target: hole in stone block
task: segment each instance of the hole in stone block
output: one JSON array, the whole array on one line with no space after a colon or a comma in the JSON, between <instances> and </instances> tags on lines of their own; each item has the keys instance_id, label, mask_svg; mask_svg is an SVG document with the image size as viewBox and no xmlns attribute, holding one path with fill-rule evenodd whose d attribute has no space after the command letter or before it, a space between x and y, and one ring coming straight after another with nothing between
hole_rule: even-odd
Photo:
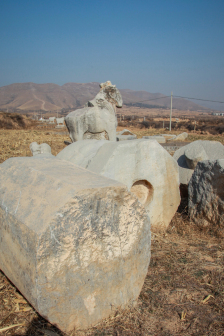
<instances>
[{"instance_id":1,"label":"hole in stone block","mask_svg":"<svg viewBox=\"0 0 224 336\"><path fill-rule=\"evenodd\" d=\"M150 183L146 180L138 180L140 181L136 181L132 186L130 191L136 195L139 200L139 202L145 206L149 204L153 199L154 190L152 184Z\"/></svg>"}]
</instances>

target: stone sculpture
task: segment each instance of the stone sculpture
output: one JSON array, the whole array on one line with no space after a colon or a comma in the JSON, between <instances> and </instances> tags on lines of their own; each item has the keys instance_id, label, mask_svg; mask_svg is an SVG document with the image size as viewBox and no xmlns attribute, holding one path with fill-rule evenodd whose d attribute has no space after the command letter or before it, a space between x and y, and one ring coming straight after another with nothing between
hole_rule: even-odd
<instances>
[{"instance_id":1,"label":"stone sculpture","mask_svg":"<svg viewBox=\"0 0 224 336\"><path fill-rule=\"evenodd\" d=\"M150 259L150 229L149 218L144 208L133 194L127 191L127 187L119 182L109 179L91 172L66 161L36 155L30 158L10 158L0 165L0 235L1 239L0 250L0 268L40 314L66 333L74 329L83 329L93 325L112 314L118 309L134 304L141 290L147 272Z\"/></svg>"},{"instance_id":2,"label":"stone sculpture","mask_svg":"<svg viewBox=\"0 0 224 336\"><path fill-rule=\"evenodd\" d=\"M57 125L56 128L59 128L64 127L64 117L60 117L62 118L56 118Z\"/></svg>"},{"instance_id":3,"label":"stone sculpture","mask_svg":"<svg viewBox=\"0 0 224 336\"><path fill-rule=\"evenodd\" d=\"M111 142L104 140L85 140L76 142L63 149L56 157L60 159L69 161L98 174L114 179L123 183L138 197L140 202L144 205L149 214L152 227L163 229L167 227L175 213L180 202L178 165L174 159L170 156L166 150L155 141L144 140L137 140L117 142Z\"/></svg>"},{"instance_id":4,"label":"stone sculpture","mask_svg":"<svg viewBox=\"0 0 224 336\"><path fill-rule=\"evenodd\" d=\"M113 86L109 80L107 82L100 84L100 91L93 100L89 101L85 107L81 109L76 110L68 114L65 118L65 122L69 132L70 137L73 142L85 139L104 139L114 141L116 141L116 129L117 125L116 110L116 106L121 108L123 103L121 95L119 91L114 84Z\"/></svg>"},{"instance_id":5,"label":"stone sculpture","mask_svg":"<svg viewBox=\"0 0 224 336\"><path fill-rule=\"evenodd\" d=\"M30 144L30 148L32 155L33 153L33 156L40 154L51 154L51 148L48 144L44 143L43 143L39 145L38 146L37 142L33 142Z\"/></svg>"},{"instance_id":6,"label":"stone sculpture","mask_svg":"<svg viewBox=\"0 0 224 336\"><path fill-rule=\"evenodd\" d=\"M188 192L189 196L188 201L188 207L190 218L198 227L204 228L224 234L224 158L219 160L208 160L198 163L196 168L190 180L188 187Z\"/></svg>"},{"instance_id":7,"label":"stone sculpture","mask_svg":"<svg viewBox=\"0 0 224 336\"><path fill-rule=\"evenodd\" d=\"M54 124L56 119L55 117L49 117L49 124Z\"/></svg>"}]
</instances>

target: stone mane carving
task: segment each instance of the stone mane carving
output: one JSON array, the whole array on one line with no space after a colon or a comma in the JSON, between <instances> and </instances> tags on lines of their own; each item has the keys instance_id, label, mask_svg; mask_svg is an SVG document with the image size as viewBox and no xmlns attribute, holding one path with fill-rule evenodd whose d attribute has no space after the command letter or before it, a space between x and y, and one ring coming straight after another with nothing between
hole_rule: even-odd
<instances>
[{"instance_id":1,"label":"stone mane carving","mask_svg":"<svg viewBox=\"0 0 224 336\"><path fill-rule=\"evenodd\" d=\"M84 108L76 110L68 114L65 119L65 122L69 132L71 139L73 142L85 139L104 139L112 141L116 141L116 130L117 124L116 111L116 107L122 107L123 101L120 93L116 86L112 85L110 81L100 84L100 91L93 100L89 101Z\"/></svg>"}]
</instances>

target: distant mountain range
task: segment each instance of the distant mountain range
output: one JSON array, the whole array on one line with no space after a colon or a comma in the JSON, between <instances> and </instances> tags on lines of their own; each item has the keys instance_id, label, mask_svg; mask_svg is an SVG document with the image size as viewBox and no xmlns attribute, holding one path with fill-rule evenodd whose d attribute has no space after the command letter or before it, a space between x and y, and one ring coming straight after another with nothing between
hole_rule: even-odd
<instances>
[{"instance_id":1,"label":"distant mountain range","mask_svg":"<svg viewBox=\"0 0 224 336\"><path fill-rule=\"evenodd\" d=\"M0 109L9 112L17 110L18 111L58 111L60 110L69 111L76 109L84 105L87 101L92 99L99 91L99 83L95 82L87 83L67 83L61 86L52 83L46 84L37 84L29 82L30 83L17 83L1 87L0 88ZM124 105L132 105L142 107L153 107L170 108L170 97L162 98L165 96L160 93L151 93L144 91L135 91L127 89L120 89L123 99ZM206 111L208 109L183 98L173 98L173 108L175 109L196 111L201 110Z\"/></svg>"}]
</instances>

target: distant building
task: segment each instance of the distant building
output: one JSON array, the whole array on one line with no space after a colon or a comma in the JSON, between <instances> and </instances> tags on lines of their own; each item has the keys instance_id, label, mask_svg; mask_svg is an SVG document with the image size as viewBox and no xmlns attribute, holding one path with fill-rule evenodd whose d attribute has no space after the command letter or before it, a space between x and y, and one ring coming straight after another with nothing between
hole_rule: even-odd
<instances>
[{"instance_id":1,"label":"distant building","mask_svg":"<svg viewBox=\"0 0 224 336\"><path fill-rule=\"evenodd\" d=\"M224 116L224 112L213 112L212 114L216 116Z\"/></svg>"}]
</instances>

